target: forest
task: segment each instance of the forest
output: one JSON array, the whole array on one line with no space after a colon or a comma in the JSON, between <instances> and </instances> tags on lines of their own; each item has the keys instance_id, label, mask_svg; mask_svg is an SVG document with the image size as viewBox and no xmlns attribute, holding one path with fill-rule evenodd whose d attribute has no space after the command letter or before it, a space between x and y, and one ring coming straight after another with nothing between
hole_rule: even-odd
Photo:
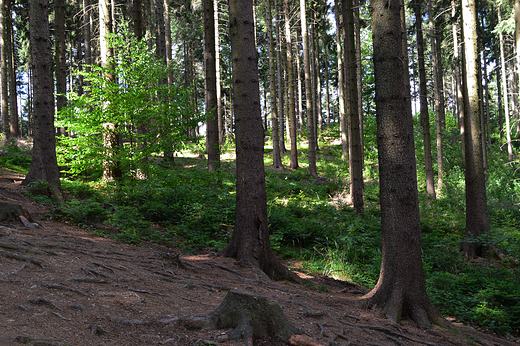
<instances>
[{"instance_id":1,"label":"forest","mask_svg":"<svg viewBox=\"0 0 520 346\"><path fill-rule=\"evenodd\" d=\"M155 0L82 0L1 0L0 114L1 120L0 169L24 174L24 195L51 208L50 218L78 225L91 234L137 245L150 242L189 253L211 250L249 265L271 279L305 284L290 264L299 262L299 269L365 287L369 291L362 298L367 307L378 306L392 323L408 318L422 328L447 327L452 320L518 342L520 335L520 98L520 0L326 0Z\"/></svg>"}]
</instances>

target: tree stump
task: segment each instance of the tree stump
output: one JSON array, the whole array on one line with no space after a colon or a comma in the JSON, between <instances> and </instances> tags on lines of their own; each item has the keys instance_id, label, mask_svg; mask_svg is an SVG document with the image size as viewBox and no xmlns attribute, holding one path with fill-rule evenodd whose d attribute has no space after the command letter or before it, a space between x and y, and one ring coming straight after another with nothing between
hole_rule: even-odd
<instances>
[{"instance_id":1,"label":"tree stump","mask_svg":"<svg viewBox=\"0 0 520 346\"><path fill-rule=\"evenodd\" d=\"M236 328L228 334L230 340L247 340L251 338L263 339L267 339L273 336L279 337L283 341L288 343L290 338L293 334L302 334L303 332L291 324L284 315L281 307L277 304L268 302L267 298L248 292L232 290L226 296L219 307L207 317L208 321L207 326L214 329Z\"/></svg>"},{"instance_id":2,"label":"tree stump","mask_svg":"<svg viewBox=\"0 0 520 346\"><path fill-rule=\"evenodd\" d=\"M36 226L33 222L33 220L28 211L24 209L20 205L8 203L0 202L0 221L5 221L10 222L21 221L26 227L33 228Z\"/></svg>"}]
</instances>

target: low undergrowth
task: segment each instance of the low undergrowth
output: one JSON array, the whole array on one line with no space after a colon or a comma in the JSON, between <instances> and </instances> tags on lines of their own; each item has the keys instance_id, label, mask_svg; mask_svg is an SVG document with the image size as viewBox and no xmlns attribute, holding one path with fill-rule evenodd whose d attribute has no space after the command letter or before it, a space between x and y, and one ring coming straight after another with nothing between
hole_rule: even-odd
<instances>
[{"instance_id":1,"label":"low undergrowth","mask_svg":"<svg viewBox=\"0 0 520 346\"><path fill-rule=\"evenodd\" d=\"M423 262L429 296L445 316L505 335L520 336L520 212L518 208L520 186L515 179L517 166L506 162L500 152L493 152L489 160L488 199L492 232L480 240L490 250L485 258L470 261L464 258L459 250L465 226L464 174L456 144L447 143L445 149L446 161L444 186L434 201L428 200L423 192L424 186L420 182L421 225L423 240ZM272 246L280 257L299 260L305 270L371 287L378 281L381 258L381 232L375 144L365 143L366 162L365 167L365 218L359 218L349 204L347 163L341 159L341 146L323 136L318 155L320 176L316 178L308 174L305 147L301 148L300 170L282 170L266 169L269 225ZM206 171L204 160L177 157L174 166L154 165L146 180L129 179L110 184L77 180L62 180L68 202L55 210L54 217L82 224L98 234L131 243L150 241L195 252L203 248L222 249L230 239L234 221L235 190L234 161L223 162L219 171L211 174ZM267 149L266 164L270 163L271 157ZM419 161L419 181L422 175ZM284 162L288 164L288 156L284 156Z\"/></svg>"}]
</instances>

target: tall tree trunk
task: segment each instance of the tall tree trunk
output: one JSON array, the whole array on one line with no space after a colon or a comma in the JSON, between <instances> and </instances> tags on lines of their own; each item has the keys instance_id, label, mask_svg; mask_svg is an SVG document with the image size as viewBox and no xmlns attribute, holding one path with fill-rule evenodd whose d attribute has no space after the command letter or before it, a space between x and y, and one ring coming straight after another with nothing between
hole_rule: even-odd
<instances>
[{"instance_id":1,"label":"tall tree trunk","mask_svg":"<svg viewBox=\"0 0 520 346\"><path fill-rule=\"evenodd\" d=\"M372 0L373 51L378 152L380 176L380 192L382 239L382 259L380 277L374 289L364 296L368 304L377 304L383 307L383 311L392 322L399 322L403 315L407 315L421 327L430 327L432 323L447 326L446 322L427 296L421 256L421 244L420 223L413 130L413 121L408 111L404 81L400 2L389 2L385 0Z\"/></svg>"},{"instance_id":2,"label":"tall tree trunk","mask_svg":"<svg viewBox=\"0 0 520 346\"><path fill-rule=\"evenodd\" d=\"M6 18L6 2L11 0L2 0L0 4L0 47L1 51L0 60L0 78L1 80L0 85L0 89L1 103L0 108L2 120L2 131L6 136L10 135L9 127L9 123L8 92L8 82L7 53L8 52L7 45L7 32L6 27L7 23Z\"/></svg>"},{"instance_id":3,"label":"tall tree trunk","mask_svg":"<svg viewBox=\"0 0 520 346\"><path fill-rule=\"evenodd\" d=\"M442 138L445 120L444 109L444 102L441 61L440 48L438 44L439 38L434 22L434 13L432 7L432 0L427 0L429 24L430 41L432 56L432 64L434 88L434 93L436 121L436 138L437 160L437 189L441 191L443 184L443 157Z\"/></svg>"},{"instance_id":4,"label":"tall tree trunk","mask_svg":"<svg viewBox=\"0 0 520 346\"><path fill-rule=\"evenodd\" d=\"M219 168L220 164L218 112L217 84L216 69L216 60L215 47L216 49L215 39L214 0L203 0L204 18L204 55L205 77L205 98L206 112L208 115L206 122L206 149L208 156L207 164L209 172L214 172Z\"/></svg>"},{"instance_id":5,"label":"tall tree trunk","mask_svg":"<svg viewBox=\"0 0 520 346\"><path fill-rule=\"evenodd\" d=\"M33 65L34 81L34 97L33 101L34 107L34 141L31 166L23 184L35 183L43 180L47 182L47 187L52 198L59 203L63 202L56 155L56 141L54 123L54 104L52 66L52 53L48 18L49 10L48 0L31 0L29 5L30 38L31 56Z\"/></svg>"},{"instance_id":6,"label":"tall tree trunk","mask_svg":"<svg viewBox=\"0 0 520 346\"><path fill-rule=\"evenodd\" d=\"M362 171L364 167L364 127L363 114L362 83L362 64L361 47L360 6L360 0L354 0L354 21L355 25L356 47L356 64L357 90L359 123L360 141L361 157L363 158L362 163Z\"/></svg>"},{"instance_id":7,"label":"tall tree trunk","mask_svg":"<svg viewBox=\"0 0 520 346\"><path fill-rule=\"evenodd\" d=\"M465 242L461 245L465 256L470 258L482 255L484 250L481 242L474 239L483 234L489 232L490 228L487 203L482 146L482 136L480 130L478 69L480 69L478 50L475 0L462 0L463 33L464 43L464 82L463 87L464 96L465 148L466 152L465 159L466 209L466 227Z\"/></svg>"},{"instance_id":8,"label":"tall tree trunk","mask_svg":"<svg viewBox=\"0 0 520 346\"><path fill-rule=\"evenodd\" d=\"M20 136L20 130L18 112L17 78L16 73L15 52L14 43L13 26L11 14L12 12L11 1L7 1L7 14L6 18L7 20L6 25L8 41L7 43L8 47L9 90L10 104L10 135L15 138Z\"/></svg>"},{"instance_id":9,"label":"tall tree trunk","mask_svg":"<svg viewBox=\"0 0 520 346\"><path fill-rule=\"evenodd\" d=\"M340 133L342 148L342 159L346 159L348 156L348 142L347 131L345 112L345 103L344 105L345 97L344 68L343 59L344 55L341 43L342 42L340 32L340 30L336 30L336 44L337 48L338 70L338 100L340 127ZM335 0L335 19L337 28L342 28L340 13L341 13L340 4L339 0Z\"/></svg>"},{"instance_id":10,"label":"tall tree trunk","mask_svg":"<svg viewBox=\"0 0 520 346\"><path fill-rule=\"evenodd\" d=\"M273 168L283 168L281 158L279 140L279 122L278 115L277 92L276 87L275 64L276 59L275 56L275 48L272 29L272 0L267 0L267 11L266 15L267 23L268 47L269 61L269 74L270 94L271 114L272 130L273 152Z\"/></svg>"},{"instance_id":11,"label":"tall tree trunk","mask_svg":"<svg viewBox=\"0 0 520 346\"><path fill-rule=\"evenodd\" d=\"M143 20L142 16L143 8L142 0L133 0L133 6L132 10L133 18L134 34L137 39L137 40L141 40L143 37L144 32L143 27Z\"/></svg>"},{"instance_id":12,"label":"tall tree trunk","mask_svg":"<svg viewBox=\"0 0 520 346\"><path fill-rule=\"evenodd\" d=\"M253 267L261 270L273 279L300 281L295 274L287 270L275 256L270 244L269 237L267 214L267 199L263 158L263 145L264 141L261 115L259 89L258 58L253 27L253 0L231 0L229 14L233 80L236 133L236 208L234 229L230 242L221 253L224 257L235 257L238 261L250 263Z\"/></svg>"},{"instance_id":13,"label":"tall tree trunk","mask_svg":"<svg viewBox=\"0 0 520 346\"><path fill-rule=\"evenodd\" d=\"M501 75L503 94L503 101L505 113L505 119L506 135L508 155L509 160L513 160L514 158L512 146L511 132L510 119L510 115L508 95L507 79L506 72L505 51L503 34L501 30L499 33L500 54L501 66ZM502 18L500 5L497 6L498 16L498 21L501 22Z\"/></svg>"},{"instance_id":14,"label":"tall tree trunk","mask_svg":"<svg viewBox=\"0 0 520 346\"><path fill-rule=\"evenodd\" d=\"M353 0L343 0L342 4L343 22L343 27L345 54L345 75L347 83L347 100L349 144L350 191L355 210L358 215L363 216L364 212L363 193L364 188L363 183L363 160L361 146L358 100L357 79L357 71L355 41L354 23Z\"/></svg>"},{"instance_id":15,"label":"tall tree trunk","mask_svg":"<svg viewBox=\"0 0 520 346\"><path fill-rule=\"evenodd\" d=\"M278 1L279 0L275 0L276 35L275 45L277 46L276 53L276 63L277 67L276 74L278 89L279 113L280 111L279 122L279 140L280 154L284 154L288 151L285 146L285 127L284 122L285 116L284 99L284 86L282 82L283 67L284 65L282 61L281 54L282 49L281 36L281 14L279 9L280 7Z\"/></svg>"},{"instance_id":16,"label":"tall tree trunk","mask_svg":"<svg viewBox=\"0 0 520 346\"><path fill-rule=\"evenodd\" d=\"M325 57L324 55L325 71L325 91L326 107L326 111L327 115L325 121L325 125L327 128L330 124L331 118L330 92L329 71L329 58L328 45L327 41L324 41L324 51Z\"/></svg>"},{"instance_id":17,"label":"tall tree trunk","mask_svg":"<svg viewBox=\"0 0 520 346\"><path fill-rule=\"evenodd\" d=\"M285 24L286 46L287 70L287 79L289 84L288 89L288 103L287 116L289 120L290 137L291 145L291 155L290 168L295 169L299 168L298 161L298 157L297 140L294 95L293 60L292 42L290 26L290 0L285 0L284 4Z\"/></svg>"},{"instance_id":18,"label":"tall tree trunk","mask_svg":"<svg viewBox=\"0 0 520 346\"><path fill-rule=\"evenodd\" d=\"M117 158L117 154L119 147L119 136L117 132L117 124L110 122L103 123L103 141L106 152L106 156L103 162L103 180L107 181L116 179L121 177L122 173ZM107 41L108 37L113 31L112 25L113 25L111 5L111 0L99 0L100 35L100 52L101 66L107 68L111 67L110 60L113 55L112 47L110 49ZM113 74L109 74L105 77L110 81L114 81L115 76Z\"/></svg>"},{"instance_id":19,"label":"tall tree trunk","mask_svg":"<svg viewBox=\"0 0 520 346\"><path fill-rule=\"evenodd\" d=\"M303 47L304 65L306 100L307 126L308 144L309 171L313 176L317 176L316 159L316 144L315 129L313 96L311 74L311 61L309 55L309 39L307 29L307 27L305 0L300 0L300 14L302 37Z\"/></svg>"},{"instance_id":20,"label":"tall tree trunk","mask_svg":"<svg viewBox=\"0 0 520 346\"><path fill-rule=\"evenodd\" d=\"M431 149L431 142L429 116L427 93L427 86L425 66L424 55L424 43L422 27L422 15L421 10L422 4L422 0L416 0L414 7L416 22L417 48L418 54L419 91L420 107L420 115L421 125L423 132L424 145L425 171L426 187L427 195L434 200L436 197L433 174L432 156Z\"/></svg>"},{"instance_id":21,"label":"tall tree trunk","mask_svg":"<svg viewBox=\"0 0 520 346\"><path fill-rule=\"evenodd\" d=\"M454 71L456 87L456 97L457 113L456 115L461 136L462 150L462 155L464 159L465 153L464 125L464 106L462 88L462 80L460 71L460 67L461 61L459 53L458 35L457 16L457 8L455 0L451 0L451 13L453 44L453 57Z\"/></svg>"},{"instance_id":22,"label":"tall tree trunk","mask_svg":"<svg viewBox=\"0 0 520 346\"><path fill-rule=\"evenodd\" d=\"M225 141L225 130L223 113L222 92L221 80L220 57L220 45L219 22L219 5L218 0L214 0L214 16L215 38L215 50L216 72L217 110L219 141L222 145Z\"/></svg>"},{"instance_id":23,"label":"tall tree trunk","mask_svg":"<svg viewBox=\"0 0 520 346\"><path fill-rule=\"evenodd\" d=\"M58 113L65 107L66 97L66 85L67 73L66 60L65 37L65 0L55 0L55 28L56 26L55 35L55 66L56 88L56 109ZM65 128L59 128L58 131L60 135L65 136L67 135Z\"/></svg>"}]
</instances>

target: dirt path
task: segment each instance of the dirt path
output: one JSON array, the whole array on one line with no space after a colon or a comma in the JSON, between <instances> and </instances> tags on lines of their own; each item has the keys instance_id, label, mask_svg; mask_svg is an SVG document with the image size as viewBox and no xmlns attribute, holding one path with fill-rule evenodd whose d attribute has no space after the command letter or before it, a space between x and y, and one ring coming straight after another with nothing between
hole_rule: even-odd
<instances>
[{"instance_id":1,"label":"dirt path","mask_svg":"<svg viewBox=\"0 0 520 346\"><path fill-rule=\"evenodd\" d=\"M289 320L308 335L327 344L332 340L338 345L463 345L475 344L488 345L519 345L490 335L479 333L467 327L459 327L449 332L437 329L423 331L406 321L401 325L390 324L378 310L364 310L357 300L364 290L350 284L321 277L304 276L315 283L312 288L281 282L272 282L233 260L209 254L193 255L180 254L177 250L152 244L130 245L91 235L79 228L47 219L48 210L20 193L21 176L6 174L0 176L0 201L20 204L39 220L40 228L28 228L17 222L0 222L0 345L28 344L33 345L184 345L209 344L197 340L211 340L228 330L190 330L182 316L206 315L215 310L229 290L236 289L257 293L280 305ZM254 345L283 345L279 340L256 340ZM220 342L221 345L235 345L235 342Z\"/></svg>"}]
</instances>

